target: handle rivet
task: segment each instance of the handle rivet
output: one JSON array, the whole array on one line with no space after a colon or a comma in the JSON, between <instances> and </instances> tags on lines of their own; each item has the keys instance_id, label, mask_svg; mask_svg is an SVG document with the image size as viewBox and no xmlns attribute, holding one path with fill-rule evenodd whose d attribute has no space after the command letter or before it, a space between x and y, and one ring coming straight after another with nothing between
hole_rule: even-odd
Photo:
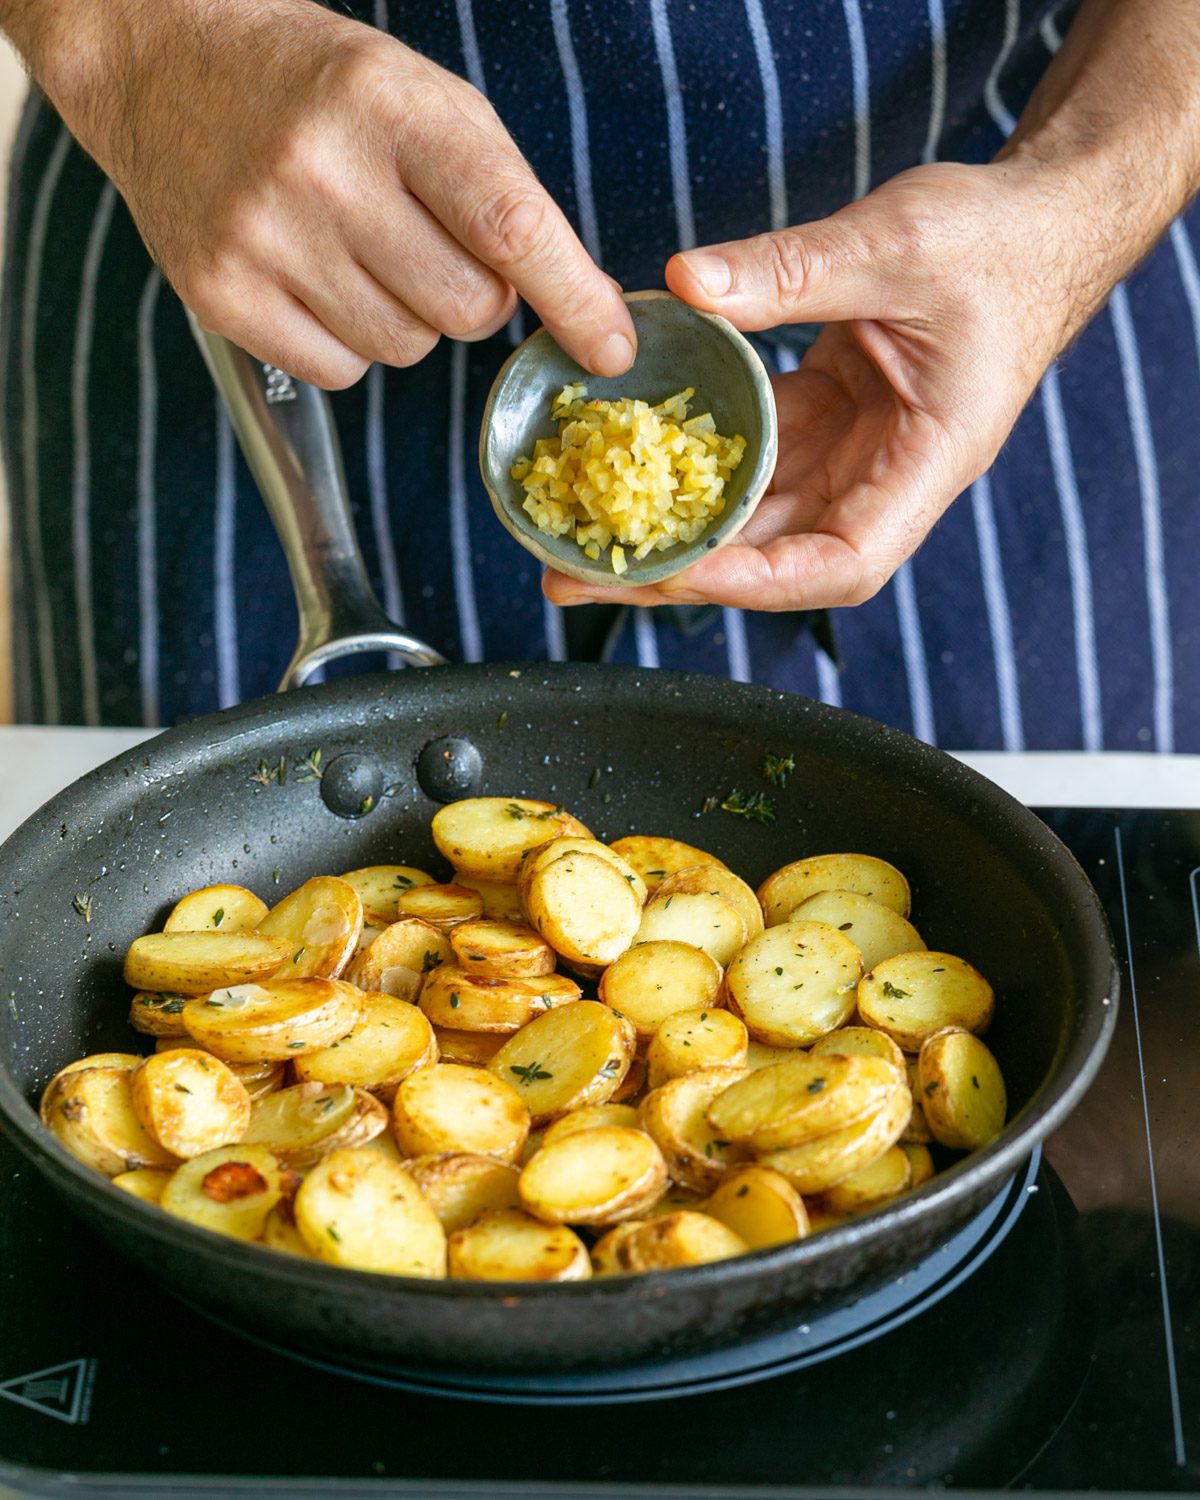
<instances>
[{"instance_id":1,"label":"handle rivet","mask_svg":"<svg viewBox=\"0 0 1200 1500\"><path fill-rule=\"evenodd\" d=\"M483 763L479 750L470 740L457 736L445 736L427 743L417 759L417 775L421 788L431 800L445 803L477 794L482 783Z\"/></svg>"},{"instance_id":2,"label":"handle rivet","mask_svg":"<svg viewBox=\"0 0 1200 1500\"><path fill-rule=\"evenodd\" d=\"M383 773L379 764L372 756L359 752L347 752L331 760L324 770L320 782L321 794L327 808L337 816L354 819L366 816L378 806L384 787Z\"/></svg>"}]
</instances>

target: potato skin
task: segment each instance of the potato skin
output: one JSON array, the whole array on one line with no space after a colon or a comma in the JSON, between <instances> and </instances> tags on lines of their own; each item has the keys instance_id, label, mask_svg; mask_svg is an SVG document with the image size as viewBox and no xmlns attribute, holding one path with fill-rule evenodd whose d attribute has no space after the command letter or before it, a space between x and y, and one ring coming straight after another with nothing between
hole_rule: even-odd
<instances>
[{"instance_id":1,"label":"potato skin","mask_svg":"<svg viewBox=\"0 0 1200 1500\"><path fill-rule=\"evenodd\" d=\"M655 1140L665 1157L671 1178L677 1183L701 1193L710 1191L717 1186L727 1166L745 1158L745 1152L717 1135L709 1126L706 1116L707 1108L720 1093L747 1075L747 1070L728 1067L703 1069L671 1080L648 1093L641 1106L642 1128Z\"/></svg>"},{"instance_id":2,"label":"potato skin","mask_svg":"<svg viewBox=\"0 0 1200 1500\"><path fill-rule=\"evenodd\" d=\"M241 1140L249 1123L252 1106L248 1091L227 1066L216 1057L196 1049L180 1049L153 1054L130 1076L133 1107L147 1132L175 1157L186 1159Z\"/></svg>"},{"instance_id":3,"label":"potato skin","mask_svg":"<svg viewBox=\"0 0 1200 1500\"><path fill-rule=\"evenodd\" d=\"M991 1143L1002 1131L1007 1113L1007 1097L1003 1078L995 1058L983 1042L966 1030L952 1028L932 1035L923 1045L918 1059L919 1093L927 1124L935 1139L943 1146L974 1151Z\"/></svg>"},{"instance_id":4,"label":"potato skin","mask_svg":"<svg viewBox=\"0 0 1200 1500\"><path fill-rule=\"evenodd\" d=\"M665 1193L669 1182L666 1163L655 1142L642 1131L624 1126L598 1126L593 1129L573 1132L545 1143L521 1171L518 1187L521 1203L528 1213L544 1222L607 1227L625 1219L643 1216Z\"/></svg>"},{"instance_id":5,"label":"potato skin","mask_svg":"<svg viewBox=\"0 0 1200 1500\"><path fill-rule=\"evenodd\" d=\"M124 978L137 991L179 993L190 997L206 995L223 986L235 986L268 978L291 954L290 944L278 937L265 933L202 932L178 931L145 935L134 940L124 958Z\"/></svg>"}]
</instances>

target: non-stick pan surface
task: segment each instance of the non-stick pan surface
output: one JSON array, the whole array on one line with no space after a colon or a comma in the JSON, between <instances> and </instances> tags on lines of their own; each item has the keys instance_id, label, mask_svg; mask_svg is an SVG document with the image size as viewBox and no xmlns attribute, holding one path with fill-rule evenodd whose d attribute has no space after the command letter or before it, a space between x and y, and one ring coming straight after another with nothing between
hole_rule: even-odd
<instances>
[{"instance_id":1,"label":"non-stick pan surface","mask_svg":"<svg viewBox=\"0 0 1200 1500\"><path fill-rule=\"evenodd\" d=\"M549 1370L615 1364L726 1345L784 1325L918 1259L991 1197L1079 1098L1103 1057L1115 1020L1117 973L1102 909L1077 864L1039 820L990 783L942 754L864 719L799 698L707 678L604 667L482 666L372 676L252 703L171 731L93 773L47 804L0 849L0 1113L6 1132L79 1214L156 1279L236 1325L330 1359L476 1370ZM33 1104L57 1067L90 1051L131 1048L120 962L131 939L159 923L177 896L204 883L234 879L272 900L312 875L388 860L442 868L427 832L440 795L523 794L563 802L604 839L636 831L679 837L713 851L753 884L785 861L816 852L859 849L894 861L912 880L914 919L929 945L963 954L993 981L998 1009L989 1037L1010 1086L1010 1123L1001 1139L896 1205L791 1246L693 1270L555 1286L423 1282L346 1272L219 1239L120 1193L69 1157L39 1124ZM702 806L734 789L767 792L777 817L765 825ZM793 755L797 768L783 790L765 783L764 753ZM323 779L301 768L318 749ZM259 773L286 758L286 778Z\"/></svg>"}]
</instances>

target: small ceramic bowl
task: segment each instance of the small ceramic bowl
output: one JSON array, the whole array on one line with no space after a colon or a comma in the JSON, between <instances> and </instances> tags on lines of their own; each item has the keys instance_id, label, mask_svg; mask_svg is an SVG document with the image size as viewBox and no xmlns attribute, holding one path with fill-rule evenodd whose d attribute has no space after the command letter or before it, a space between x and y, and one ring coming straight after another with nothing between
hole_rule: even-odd
<instances>
[{"instance_id":1,"label":"small ceramic bowl","mask_svg":"<svg viewBox=\"0 0 1200 1500\"><path fill-rule=\"evenodd\" d=\"M755 510L773 475L777 452L776 410L768 372L749 342L725 319L695 309L665 291L645 291L625 295L639 341L633 368L614 379L591 375L572 360L544 328L525 340L508 359L493 384L483 415L480 443L481 474L497 515L510 534L545 565L592 585L621 587L654 584L678 573L737 534ZM526 492L510 474L515 461L532 454L535 439L556 435L550 404L565 385L582 381L591 399L639 398L655 404L691 385L696 393L689 405L692 416L711 411L718 432L728 437L739 433L747 440L743 459L725 484L725 508L696 540L651 553L638 562L626 548L627 571L620 576L613 572L607 548L596 561L588 558L573 537L555 537L542 532L522 507Z\"/></svg>"}]
</instances>

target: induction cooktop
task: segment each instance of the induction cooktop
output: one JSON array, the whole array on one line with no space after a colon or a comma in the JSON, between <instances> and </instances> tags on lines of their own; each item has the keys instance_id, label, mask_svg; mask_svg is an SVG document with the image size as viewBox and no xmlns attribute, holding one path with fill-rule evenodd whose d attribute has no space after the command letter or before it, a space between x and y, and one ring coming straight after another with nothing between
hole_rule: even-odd
<instances>
[{"instance_id":1,"label":"induction cooktop","mask_svg":"<svg viewBox=\"0 0 1200 1500\"><path fill-rule=\"evenodd\" d=\"M1126 970L1118 1032L1101 1074L1071 1119L977 1217L923 1263L850 1305L733 1353L555 1383L432 1378L418 1369L389 1377L319 1365L246 1340L150 1285L76 1222L7 1143L0 1146L0 1483L29 1496L381 1496L760 1497L883 1494L912 1486L973 1493L1013 1486L1035 1492L1184 1493L1200 1491L1200 813L1073 811L1042 814L1078 857L1105 902Z\"/></svg>"}]
</instances>

